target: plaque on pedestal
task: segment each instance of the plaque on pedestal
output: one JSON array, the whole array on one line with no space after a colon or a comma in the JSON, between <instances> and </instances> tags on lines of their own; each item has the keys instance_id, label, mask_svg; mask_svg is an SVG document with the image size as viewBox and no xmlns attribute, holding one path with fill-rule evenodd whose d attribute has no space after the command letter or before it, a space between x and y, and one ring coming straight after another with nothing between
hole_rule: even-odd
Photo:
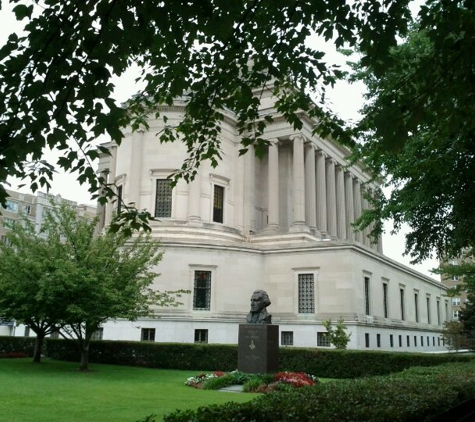
<instances>
[{"instance_id":1,"label":"plaque on pedestal","mask_svg":"<svg viewBox=\"0 0 475 422\"><path fill-rule=\"evenodd\" d=\"M263 374L270 373L274 373L278 371L279 352L279 326L267 324L239 324L238 355L238 370L247 373L258 373Z\"/></svg>"}]
</instances>

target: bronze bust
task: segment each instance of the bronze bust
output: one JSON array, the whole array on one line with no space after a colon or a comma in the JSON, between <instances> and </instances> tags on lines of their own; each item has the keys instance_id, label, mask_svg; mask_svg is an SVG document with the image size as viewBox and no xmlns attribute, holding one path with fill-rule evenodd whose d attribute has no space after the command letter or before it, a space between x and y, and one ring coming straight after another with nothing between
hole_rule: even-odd
<instances>
[{"instance_id":1,"label":"bronze bust","mask_svg":"<svg viewBox=\"0 0 475 422\"><path fill-rule=\"evenodd\" d=\"M257 290L253 292L251 299L251 308L249 313L246 319L247 323L254 324L270 324L273 322L271 320L272 316L268 313L266 309L271 303L268 294L263 290Z\"/></svg>"}]
</instances>

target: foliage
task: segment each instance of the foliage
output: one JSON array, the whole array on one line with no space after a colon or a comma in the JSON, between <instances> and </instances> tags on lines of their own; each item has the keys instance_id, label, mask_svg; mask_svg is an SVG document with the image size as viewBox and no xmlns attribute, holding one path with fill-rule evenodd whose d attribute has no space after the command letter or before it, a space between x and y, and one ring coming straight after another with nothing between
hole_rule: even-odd
<instances>
[{"instance_id":1,"label":"foliage","mask_svg":"<svg viewBox=\"0 0 475 422\"><path fill-rule=\"evenodd\" d=\"M171 104L174 98L181 97L186 103L185 119L177 126L168 125L159 136L160 141L184 141L189 155L180 172L187 179L192 178L201 160L210 160L215 167L220 156L220 123L227 108L236 113L243 152L254 144L257 154L262 154L264 143L262 136L265 126L274 116L259 116L258 107L265 85L278 97L277 111L296 129L301 127L300 110L319 119L318 129L323 137L333 132L334 139L343 136L339 126L333 124L330 113L325 107L325 87L332 86L340 70L324 59L324 53L307 42L311 36L334 43L338 48L344 45L357 46L365 55L365 60L382 66L390 46L395 45L397 34L405 32L410 16L407 0L369 0L347 1L306 0L181 2L177 1L153 2L94 0L85 2L52 0L45 3L37 1L11 0L17 20L25 22L24 33L11 35L0 51L0 180L4 181L9 174L29 178L31 188L48 187L56 167L78 171L80 183L90 182L90 192L99 195L102 183L105 195L113 195L113 188L92 170L91 163L103 149L93 145L96 137L106 134L116 143L120 143L125 125L135 130L147 126L146 113L159 113L159 107ZM134 64L142 71L137 81L139 91L123 108L113 100L114 77L123 75ZM42 160L42 152L46 146L64 151L55 165ZM0 202L5 199L5 190L0 185ZM315 105L310 97L311 92L319 99Z\"/></svg>"},{"instance_id":2,"label":"foliage","mask_svg":"<svg viewBox=\"0 0 475 422\"><path fill-rule=\"evenodd\" d=\"M382 220L393 219L395 233L406 223L410 230L406 237L406 252L417 262L431 256L434 250L438 256L456 256L465 248L475 246L475 215L472 211L475 206L473 188L475 181L475 122L472 117L474 109L473 92L468 88L474 84L473 45L475 41L475 2L471 0L429 0L421 7L418 19L407 38L390 52L391 60L383 72L377 73L374 65L363 59L356 67L352 78L362 80L367 86L366 103L362 110L363 117L355 132L360 141L358 154L354 158L364 160L368 167L391 193L387 199L381 192L373 201L374 210L366 213L358 222L360 229L375 221L373 235L382 231Z\"/></svg>"},{"instance_id":3,"label":"foliage","mask_svg":"<svg viewBox=\"0 0 475 422\"><path fill-rule=\"evenodd\" d=\"M331 344L335 346L335 348L340 349L346 349L348 343L350 339L351 333L347 334L345 330L348 328L344 325L344 321L342 317L340 317L335 327L333 329L331 318L325 321L322 321L322 325L326 328L327 332L325 335L327 336Z\"/></svg>"},{"instance_id":4,"label":"foliage","mask_svg":"<svg viewBox=\"0 0 475 422\"><path fill-rule=\"evenodd\" d=\"M141 234L131 238L122 233L104 233L95 237L96 222L77 215L75 209L66 205L52 203L52 209L47 212L40 234L36 233L34 227L25 219L23 225L17 223L8 235L11 246L1 246L0 293L0 307L5 315L29 326L39 337L55 331L78 339L81 350L81 369L87 369L88 349L92 334L108 319L121 318L133 319L151 314L151 305L167 306L176 304L173 294L182 292L160 292L150 288L157 276L154 267L161 261L160 244Z\"/></svg>"},{"instance_id":5,"label":"foliage","mask_svg":"<svg viewBox=\"0 0 475 422\"><path fill-rule=\"evenodd\" d=\"M19 353L25 354L27 356L33 356L35 343L35 338L26 337L0 336L0 356L3 355Z\"/></svg>"},{"instance_id":6,"label":"foliage","mask_svg":"<svg viewBox=\"0 0 475 422\"><path fill-rule=\"evenodd\" d=\"M312 373L321 378L356 378L375 375L383 375L398 372L413 366L432 366L452 362L466 362L470 357L456 354L440 354L337 350L305 349L284 347L279 349L279 368L283 371ZM225 372L233 371L237 367L238 359L237 345L227 345L136 342L128 341L91 341L90 358L91 362L167 369L213 371L219 370ZM76 359L77 344L74 340L52 339L48 338L46 344L46 356L55 359L72 361Z\"/></svg>"},{"instance_id":7,"label":"foliage","mask_svg":"<svg viewBox=\"0 0 475 422\"><path fill-rule=\"evenodd\" d=\"M312 387L272 393L242 404L228 404L204 407L194 411L179 411L166 416L164 420L168 422L175 422L192 420L197 422L249 420L270 421L344 421L348 420L359 421L401 421L430 420L458 404L475 396L475 362L462 364L449 364L434 368L414 368L397 375L325 383Z\"/></svg>"},{"instance_id":8,"label":"foliage","mask_svg":"<svg viewBox=\"0 0 475 422\"><path fill-rule=\"evenodd\" d=\"M475 350L475 294L472 290L468 295L465 307L461 310L459 318L463 326L463 334L465 334L467 338L467 345L470 349Z\"/></svg>"},{"instance_id":9,"label":"foliage","mask_svg":"<svg viewBox=\"0 0 475 422\"><path fill-rule=\"evenodd\" d=\"M0 420L4 421L65 422L96 422L100 421L133 422L153 414L157 422L163 420L164 415L179 409L187 409L214 404L222 404L229 401L244 402L253 399L254 395L244 394L226 394L216 391L204 391L192 389L184 385L182 381L195 372L171 370L162 370L122 366L94 364L91 372L85 373L77 371L77 364L46 359L42 365L32 365L29 359L0 359L0 371L2 399L0 403ZM26 397L29 404L25 405Z\"/></svg>"},{"instance_id":10,"label":"foliage","mask_svg":"<svg viewBox=\"0 0 475 422\"><path fill-rule=\"evenodd\" d=\"M449 350L459 351L460 349L465 348L466 342L466 338L463 332L463 324L459 321L446 321L444 324L444 328L442 332L443 338L446 345Z\"/></svg>"}]
</instances>

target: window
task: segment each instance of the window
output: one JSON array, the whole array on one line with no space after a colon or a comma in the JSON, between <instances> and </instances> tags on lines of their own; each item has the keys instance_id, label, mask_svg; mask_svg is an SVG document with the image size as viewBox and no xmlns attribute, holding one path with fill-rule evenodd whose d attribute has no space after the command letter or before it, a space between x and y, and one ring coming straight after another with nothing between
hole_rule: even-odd
<instances>
[{"instance_id":1,"label":"window","mask_svg":"<svg viewBox=\"0 0 475 422\"><path fill-rule=\"evenodd\" d=\"M142 328L141 333L141 341L149 341L154 342L155 340L155 329L153 328Z\"/></svg>"},{"instance_id":2,"label":"window","mask_svg":"<svg viewBox=\"0 0 475 422\"><path fill-rule=\"evenodd\" d=\"M457 281L459 280L459 276L457 275L452 275L451 280L453 281Z\"/></svg>"},{"instance_id":3,"label":"window","mask_svg":"<svg viewBox=\"0 0 475 422\"><path fill-rule=\"evenodd\" d=\"M455 306L460 306L461 304L461 298L459 297L456 297L452 298L452 305Z\"/></svg>"},{"instance_id":4,"label":"window","mask_svg":"<svg viewBox=\"0 0 475 422\"><path fill-rule=\"evenodd\" d=\"M414 346L417 347L417 336L414 336Z\"/></svg>"},{"instance_id":5,"label":"window","mask_svg":"<svg viewBox=\"0 0 475 422\"><path fill-rule=\"evenodd\" d=\"M446 299L445 304L445 318L447 322L449 319L448 301Z\"/></svg>"},{"instance_id":6,"label":"window","mask_svg":"<svg viewBox=\"0 0 475 422\"><path fill-rule=\"evenodd\" d=\"M436 303L437 319L437 324L440 325L441 325L441 321L440 308L440 299L437 298Z\"/></svg>"},{"instance_id":7,"label":"window","mask_svg":"<svg viewBox=\"0 0 475 422\"><path fill-rule=\"evenodd\" d=\"M406 339L407 347L410 347L410 336L408 335L407 334Z\"/></svg>"},{"instance_id":8,"label":"window","mask_svg":"<svg viewBox=\"0 0 475 422\"><path fill-rule=\"evenodd\" d=\"M419 314L418 297L418 293L414 293L415 311L415 321L418 322L419 322Z\"/></svg>"},{"instance_id":9,"label":"window","mask_svg":"<svg viewBox=\"0 0 475 422\"><path fill-rule=\"evenodd\" d=\"M291 331L282 331L281 334L281 345L284 346L292 346L293 344L293 332Z\"/></svg>"},{"instance_id":10,"label":"window","mask_svg":"<svg viewBox=\"0 0 475 422\"><path fill-rule=\"evenodd\" d=\"M404 288L400 288L400 300L401 316L401 320L405 320L405 312L404 299L405 301L404 292L405 294Z\"/></svg>"},{"instance_id":11,"label":"window","mask_svg":"<svg viewBox=\"0 0 475 422\"><path fill-rule=\"evenodd\" d=\"M322 347L330 347L330 343L329 338L326 332L317 332L317 346Z\"/></svg>"},{"instance_id":12,"label":"window","mask_svg":"<svg viewBox=\"0 0 475 422\"><path fill-rule=\"evenodd\" d=\"M369 348L370 346L370 338L369 333L365 333L365 347Z\"/></svg>"},{"instance_id":13,"label":"window","mask_svg":"<svg viewBox=\"0 0 475 422\"><path fill-rule=\"evenodd\" d=\"M55 331L50 334L50 338L55 339L61 338L60 337L59 331Z\"/></svg>"},{"instance_id":14,"label":"window","mask_svg":"<svg viewBox=\"0 0 475 422\"><path fill-rule=\"evenodd\" d=\"M394 341L392 333L390 336L390 347L394 347Z\"/></svg>"},{"instance_id":15,"label":"window","mask_svg":"<svg viewBox=\"0 0 475 422\"><path fill-rule=\"evenodd\" d=\"M388 302L388 285L387 283L383 283L383 306L384 318L388 318L389 317Z\"/></svg>"},{"instance_id":16,"label":"window","mask_svg":"<svg viewBox=\"0 0 475 422\"><path fill-rule=\"evenodd\" d=\"M433 336L433 346L435 346L435 336Z\"/></svg>"},{"instance_id":17,"label":"window","mask_svg":"<svg viewBox=\"0 0 475 422\"><path fill-rule=\"evenodd\" d=\"M31 206L29 205L24 205L23 208L23 213L26 214L31 214Z\"/></svg>"},{"instance_id":18,"label":"window","mask_svg":"<svg viewBox=\"0 0 475 422\"><path fill-rule=\"evenodd\" d=\"M381 336L382 335L378 334L376 336L377 343L377 347L381 347Z\"/></svg>"},{"instance_id":19,"label":"window","mask_svg":"<svg viewBox=\"0 0 475 422\"><path fill-rule=\"evenodd\" d=\"M29 326L25 326L24 332L24 336L27 337L29 337L30 333L30 328Z\"/></svg>"},{"instance_id":20,"label":"window","mask_svg":"<svg viewBox=\"0 0 475 422\"><path fill-rule=\"evenodd\" d=\"M7 228L8 229L12 228L15 223L16 220L7 217L3 217L3 227Z\"/></svg>"},{"instance_id":21,"label":"window","mask_svg":"<svg viewBox=\"0 0 475 422\"><path fill-rule=\"evenodd\" d=\"M459 319L460 311L458 310L454 310L453 313L453 319Z\"/></svg>"},{"instance_id":22,"label":"window","mask_svg":"<svg viewBox=\"0 0 475 422\"><path fill-rule=\"evenodd\" d=\"M19 212L18 211L18 203L14 201L10 200L7 199L6 202L5 206L5 210L15 213Z\"/></svg>"},{"instance_id":23,"label":"window","mask_svg":"<svg viewBox=\"0 0 475 422\"><path fill-rule=\"evenodd\" d=\"M197 343L208 343L208 329L195 329L194 336L194 342Z\"/></svg>"},{"instance_id":24,"label":"window","mask_svg":"<svg viewBox=\"0 0 475 422\"><path fill-rule=\"evenodd\" d=\"M197 270L194 274L194 282L193 305L193 310L210 310L211 288L211 271L207 271Z\"/></svg>"},{"instance_id":25,"label":"window","mask_svg":"<svg viewBox=\"0 0 475 422\"><path fill-rule=\"evenodd\" d=\"M364 284L365 312L366 315L370 315L370 278L366 276L364 278Z\"/></svg>"},{"instance_id":26,"label":"window","mask_svg":"<svg viewBox=\"0 0 475 422\"><path fill-rule=\"evenodd\" d=\"M427 320L428 324L431 324L431 317L430 300L430 296L428 296L426 297L427 315Z\"/></svg>"},{"instance_id":27,"label":"window","mask_svg":"<svg viewBox=\"0 0 475 422\"><path fill-rule=\"evenodd\" d=\"M422 335L421 337L421 345L423 348L424 344L424 339Z\"/></svg>"},{"instance_id":28,"label":"window","mask_svg":"<svg viewBox=\"0 0 475 422\"><path fill-rule=\"evenodd\" d=\"M298 274L298 313L315 313L315 293L314 278L314 274Z\"/></svg>"},{"instance_id":29,"label":"window","mask_svg":"<svg viewBox=\"0 0 475 422\"><path fill-rule=\"evenodd\" d=\"M223 223L224 209L224 187L218 185L214 185L213 206L213 222Z\"/></svg>"},{"instance_id":30,"label":"window","mask_svg":"<svg viewBox=\"0 0 475 422\"><path fill-rule=\"evenodd\" d=\"M117 187L117 204L116 208L117 210L117 215L119 215L121 214L123 198L123 186L121 185Z\"/></svg>"},{"instance_id":31,"label":"window","mask_svg":"<svg viewBox=\"0 0 475 422\"><path fill-rule=\"evenodd\" d=\"M156 179L156 191L155 212L154 216L159 217L166 218L171 217L172 203L172 189L169 179Z\"/></svg>"},{"instance_id":32,"label":"window","mask_svg":"<svg viewBox=\"0 0 475 422\"><path fill-rule=\"evenodd\" d=\"M430 346L430 339L428 335L427 338L427 346Z\"/></svg>"},{"instance_id":33,"label":"window","mask_svg":"<svg viewBox=\"0 0 475 422\"><path fill-rule=\"evenodd\" d=\"M398 336L399 342L399 347L402 347L402 335L400 335Z\"/></svg>"},{"instance_id":34,"label":"window","mask_svg":"<svg viewBox=\"0 0 475 422\"><path fill-rule=\"evenodd\" d=\"M103 331L104 331L102 327L101 327L94 331L91 336L91 340L102 340L103 338Z\"/></svg>"}]
</instances>

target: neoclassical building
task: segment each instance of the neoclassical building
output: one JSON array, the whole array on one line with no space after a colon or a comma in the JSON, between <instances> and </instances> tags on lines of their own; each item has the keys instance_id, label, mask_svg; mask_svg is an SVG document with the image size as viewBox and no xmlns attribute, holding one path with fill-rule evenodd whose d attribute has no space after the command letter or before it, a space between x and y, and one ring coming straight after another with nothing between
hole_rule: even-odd
<instances>
[{"instance_id":1,"label":"neoclassical building","mask_svg":"<svg viewBox=\"0 0 475 422\"><path fill-rule=\"evenodd\" d=\"M273 323L280 325L281 345L301 347L328 347L321 320L343 318L351 335L349 348L403 351L433 351L444 350L440 334L443 322L451 317L451 308L443 285L384 256L381 242L371 243L367 231L355 233L351 225L368 205L364 194L375 188L362 166L348 166L346 159L349 151L336 142L313 135L312 130L316 122L302 115L303 127L298 133L274 110L272 96L268 92L262 99L262 114L273 114L274 120L264 132L270 144L262 160L251 152L239 157L241 146L233 114L227 111L221 129L222 160L216 169L203 162L193 182L180 181L172 188L167 177L180 168L186 156L185 147L179 143L160 143L156 135L163 127L163 121L150 117L148 131L128 132L120 145L109 144L111 154L101 156L99 171L117 186L117 192L124 202L149 211L157 219L150 222L153 236L161 241L165 255L157 270L156 288L160 290L190 289L190 294L183 296L179 308L156 308L156 317L134 321L110 321L103 326L102 338L170 342L237 343L239 324L244 322L252 292L257 289L266 289L272 302L268 310L273 316ZM183 117L185 102L179 98L173 106L160 108L171 126ZM97 207L101 225L107 225L116 211L117 203Z\"/></svg>"}]
</instances>

